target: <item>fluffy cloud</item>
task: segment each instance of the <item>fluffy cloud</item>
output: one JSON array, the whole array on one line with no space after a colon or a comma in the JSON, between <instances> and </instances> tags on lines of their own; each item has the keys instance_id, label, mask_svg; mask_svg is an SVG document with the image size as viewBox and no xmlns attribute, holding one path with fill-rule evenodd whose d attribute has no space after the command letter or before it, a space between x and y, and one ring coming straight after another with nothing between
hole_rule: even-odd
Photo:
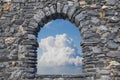
<instances>
[{"instance_id":1,"label":"fluffy cloud","mask_svg":"<svg viewBox=\"0 0 120 80\"><path fill-rule=\"evenodd\" d=\"M69 37L65 34L61 34L63 35L57 35L55 36L56 37L50 36L41 40L40 44L39 42L39 47L41 48L42 52L42 54L38 55L38 67L41 66L51 66L49 67L56 66L61 66L70 65L74 65L76 66L81 64L82 62L82 57L81 59L80 55L77 50L77 48L73 42L72 39L68 38Z\"/></svg>"}]
</instances>

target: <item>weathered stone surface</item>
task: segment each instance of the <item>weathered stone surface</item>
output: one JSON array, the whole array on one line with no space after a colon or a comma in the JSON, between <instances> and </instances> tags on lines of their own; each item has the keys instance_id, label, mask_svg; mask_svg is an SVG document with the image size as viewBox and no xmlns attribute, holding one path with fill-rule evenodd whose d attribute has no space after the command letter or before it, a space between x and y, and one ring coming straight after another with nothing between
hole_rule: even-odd
<instances>
[{"instance_id":1,"label":"weathered stone surface","mask_svg":"<svg viewBox=\"0 0 120 80\"><path fill-rule=\"evenodd\" d=\"M9 57L3 56L0 57L0 62L4 62L9 61Z\"/></svg>"},{"instance_id":2,"label":"weathered stone surface","mask_svg":"<svg viewBox=\"0 0 120 80\"><path fill-rule=\"evenodd\" d=\"M113 4L117 3L117 0L106 0L107 4L111 5L115 5Z\"/></svg>"},{"instance_id":3,"label":"weathered stone surface","mask_svg":"<svg viewBox=\"0 0 120 80\"><path fill-rule=\"evenodd\" d=\"M65 14L66 14L69 7L68 5L64 5L62 12Z\"/></svg>"},{"instance_id":4,"label":"weathered stone surface","mask_svg":"<svg viewBox=\"0 0 120 80\"><path fill-rule=\"evenodd\" d=\"M112 52L108 52L106 55L109 57L113 57L120 58L120 52L116 51L110 51Z\"/></svg>"},{"instance_id":5,"label":"weathered stone surface","mask_svg":"<svg viewBox=\"0 0 120 80\"><path fill-rule=\"evenodd\" d=\"M27 0L10 0L13 2L17 2L17 3L21 2L25 2Z\"/></svg>"},{"instance_id":6,"label":"weathered stone surface","mask_svg":"<svg viewBox=\"0 0 120 80\"><path fill-rule=\"evenodd\" d=\"M93 47L93 49L92 47L93 53L102 53L102 52L101 48L97 47Z\"/></svg>"},{"instance_id":7,"label":"weathered stone surface","mask_svg":"<svg viewBox=\"0 0 120 80\"><path fill-rule=\"evenodd\" d=\"M99 16L99 13L98 12L94 10L89 10L91 11L87 11L87 14L90 16Z\"/></svg>"},{"instance_id":8,"label":"weathered stone surface","mask_svg":"<svg viewBox=\"0 0 120 80\"><path fill-rule=\"evenodd\" d=\"M4 64L0 64L0 70L6 67Z\"/></svg>"},{"instance_id":9,"label":"weathered stone surface","mask_svg":"<svg viewBox=\"0 0 120 80\"><path fill-rule=\"evenodd\" d=\"M31 34L28 34L28 39L31 39L36 40L36 36Z\"/></svg>"},{"instance_id":10,"label":"weathered stone surface","mask_svg":"<svg viewBox=\"0 0 120 80\"><path fill-rule=\"evenodd\" d=\"M100 74L109 75L110 73L110 71L108 70L100 70L99 72Z\"/></svg>"},{"instance_id":11,"label":"weathered stone surface","mask_svg":"<svg viewBox=\"0 0 120 80\"><path fill-rule=\"evenodd\" d=\"M114 17L109 18L109 22L112 23L116 23L120 21L120 19L116 16L112 16Z\"/></svg>"},{"instance_id":12,"label":"weathered stone surface","mask_svg":"<svg viewBox=\"0 0 120 80\"><path fill-rule=\"evenodd\" d=\"M13 43L15 39L14 37L9 37L5 39L5 43L8 44Z\"/></svg>"},{"instance_id":13,"label":"weathered stone surface","mask_svg":"<svg viewBox=\"0 0 120 80\"><path fill-rule=\"evenodd\" d=\"M92 0L1 0L0 3L0 79L3 80L26 80L30 79L35 80L40 80L36 76L37 58L37 52L38 44L37 39L36 41L38 31L48 22L59 18L62 19L66 19L70 21L74 24L76 25L82 36L83 42L81 43L83 56L84 57L83 62L83 68L82 70L84 75L82 80L90 80L88 79L95 80L107 80L111 79L109 76L112 76L112 79L114 79L119 80L120 62L120 30L120 4L119 6L120 2L119 0L96 0L98 1ZM68 80L72 80L72 78L68 78ZM37 78L38 79L32 79L36 77Z\"/></svg>"},{"instance_id":14,"label":"weathered stone surface","mask_svg":"<svg viewBox=\"0 0 120 80\"><path fill-rule=\"evenodd\" d=\"M68 10L68 18L71 19L74 12L75 12L76 8L76 7L73 6L72 8Z\"/></svg>"},{"instance_id":15,"label":"weathered stone surface","mask_svg":"<svg viewBox=\"0 0 120 80\"><path fill-rule=\"evenodd\" d=\"M38 14L34 16L34 19L39 23L41 19L45 17L45 13L41 10L40 10L36 13Z\"/></svg>"},{"instance_id":16,"label":"weathered stone surface","mask_svg":"<svg viewBox=\"0 0 120 80\"><path fill-rule=\"evenodd\" d=\"M81 13L75 16L75 21L76 25L79 25L80 21L84 19L86 16L83 11L82 13L81 11Z\"/></svg>"},{"instance_id":17,"label":"weathered stone surface","mask_svg":"<svg viewBox=\"0 0 120 80\"><path fill-rule=\"evenodd\" d=\"M107 47L111 49L117 49L119 45L116 43L112 41L108 41L107 43Z\"/></svg>"},{"instance_id":18,"label":"weathered stone surface","mask_svg":"<svg viewBox=\"0 0 120 80\"><path fill-rule=\"evenodd\" d=\"M94 17L93 16L91 22L94 24L99 24L100 20L98 18Z\"/></svg>"}]
</instances>

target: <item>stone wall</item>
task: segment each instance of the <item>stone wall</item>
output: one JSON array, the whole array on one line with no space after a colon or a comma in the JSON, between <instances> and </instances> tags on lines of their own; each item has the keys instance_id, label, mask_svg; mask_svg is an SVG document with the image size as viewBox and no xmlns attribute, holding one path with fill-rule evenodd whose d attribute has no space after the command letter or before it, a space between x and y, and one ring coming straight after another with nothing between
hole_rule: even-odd
<instances>
[{"instance_id":1,"label":"stone wall","mask_svg":"<svg viewBox=\"0 0 120 80\"><path fill-rule=\"evenodd\" d=\"M11 80L16 79L14 80L32 79L36 77L36 73L37 69L36 67L37 63L37 54L36 50L38 46L37 39L36 41L38 30L39 32L42 27L42 26L51 20L60 18L62 19L66 19L68 20L77 26L82 36L83 40L81 44L83 51L83 58L84 56L83 65L83 73L88 76L86 76L86 80L90 80L89 76L90 77L92 77L92 80L120 80L120 4L120 0L0 0L0 80Z\"/></svg>"}]
</instances>

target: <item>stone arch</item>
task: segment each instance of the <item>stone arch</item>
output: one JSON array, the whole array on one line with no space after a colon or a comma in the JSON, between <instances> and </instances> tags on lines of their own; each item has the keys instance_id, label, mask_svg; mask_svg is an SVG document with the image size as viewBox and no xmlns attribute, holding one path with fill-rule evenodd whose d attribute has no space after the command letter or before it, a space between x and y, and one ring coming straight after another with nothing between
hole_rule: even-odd
<instances>
[{"instance_id":1,"label":"stone arch","mask_svg":"<svg viewBox=\"0 0 120 80\"><path fill-rule=\"evenodd\" d=\"M82 45L83 51L84 60L83 61L83 73L85 73L86 80L89 80L89 76L91 76L93 80L97 80L97 79L101 80L110 79L115 80L113 79L119 80L120 78L120 68L119 70L120 62L120 31L120 27L119 29L120 23L120 16L119 11L120 7L119 5L120 1L118 0L64 0L13 0L4 0L0 1L0 63L0 79L25 78L35 78L36 76L36 65L37 63L36 56L37 58L36 49L38 45L36 41L37 33L40 29L39 25L40 26L42 26L47 22L52 19L61 18L70 20L73 23L78 27L82 35L83 39ZM45 16L45 17L40 15L41 10ZM43 19L40 18L43 17Z\"/></svg>"},{"instance_id":2,"label":"stone arch","mask_svg":"<svg viewBox=\"0 0 120 80\"><path fill-rule=\"evenodd\" d=\"M27 28L27 29L23 27L24 25L20 28L23 28L23 32L26 32L23 34L27 34L28 39L27 40L23 40L23 45L25 45L23 46L28 45L30 46L26 46L26 50L27 52L28 50L28 53L24 53L22 54L26 54L25 59L29 59L30 60L26 60L28 61L24 63L28 65L27 66L26 68L28 68L25 72L27 78L30 78L35 77L36 73L36 64L38 64L33 62L36 62L36 58L37 54L35 53L38 53L34 50L37 50L38 44L36 39L38 31L40 30L42 26L48 22L53 19L57 19L61 18L62 19L66 19L68 20L77 26L77 27L81 33L83 38L83 41L81 45L82 45L83 50L83 54L85 58L83 61L84 61L84 66L85 66L90 63L88 62L89 63L85 63L87 60L86 56L90 56L91 55L87 53L93 53L92 48L88 47L90 46L92 47L97 46L100 41L99 38L100 40L100 35L94 31L93 31L89 28L92 26L87 26L91 23L89 21L84 24L81 23L87 20L89 20L89 18L86 12L86 11L79 7L75 5L70 6L68 5L64 5L60 3L56 3L56 4L48 6L44 7L46 8L41 9L40 8L29 22ZM87 67L84 67L86 68L82 71L85 73L88 73L86 76L90 77L96 74L96 68L90 68L94 71L90 71L90 73L89 75L89 72L89 71L86 71ZM88 38L93 38L92 41L88 41L90 40L92 40ZM89 60L94 61L94 59L87 59ZM34 57L33 59L30 57ZM99 52L100 51L96 52L99 53ZM93 58L95 57L94 55ZM83 28L84 27L86 28ZM96 37L93 37L94 36Z\"/></svg>"}]
</instances>

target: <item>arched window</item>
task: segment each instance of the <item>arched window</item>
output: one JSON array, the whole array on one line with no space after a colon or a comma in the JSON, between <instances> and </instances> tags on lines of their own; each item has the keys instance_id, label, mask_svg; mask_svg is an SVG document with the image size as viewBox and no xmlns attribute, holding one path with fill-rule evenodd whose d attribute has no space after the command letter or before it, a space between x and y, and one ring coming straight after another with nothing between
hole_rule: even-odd
<instances>
[{"instance_id":1,"label":"arched window","mask_svg":"<svg viewBox=\"0 0 120 80\"><path fill-rule=\"evenodd\" d=\"M66 20L60 19L55 19L57 20L53 20L44 25L44 26L40 31L38 34L38 36L37 40L39 44L38 50L37 51L38 57L37 74L42 75L77 75L81 74L82 70L82 50L80 44L80 43L82 40L81 36L79 31L75 25Z\"/></svg>"}]
</instances>

